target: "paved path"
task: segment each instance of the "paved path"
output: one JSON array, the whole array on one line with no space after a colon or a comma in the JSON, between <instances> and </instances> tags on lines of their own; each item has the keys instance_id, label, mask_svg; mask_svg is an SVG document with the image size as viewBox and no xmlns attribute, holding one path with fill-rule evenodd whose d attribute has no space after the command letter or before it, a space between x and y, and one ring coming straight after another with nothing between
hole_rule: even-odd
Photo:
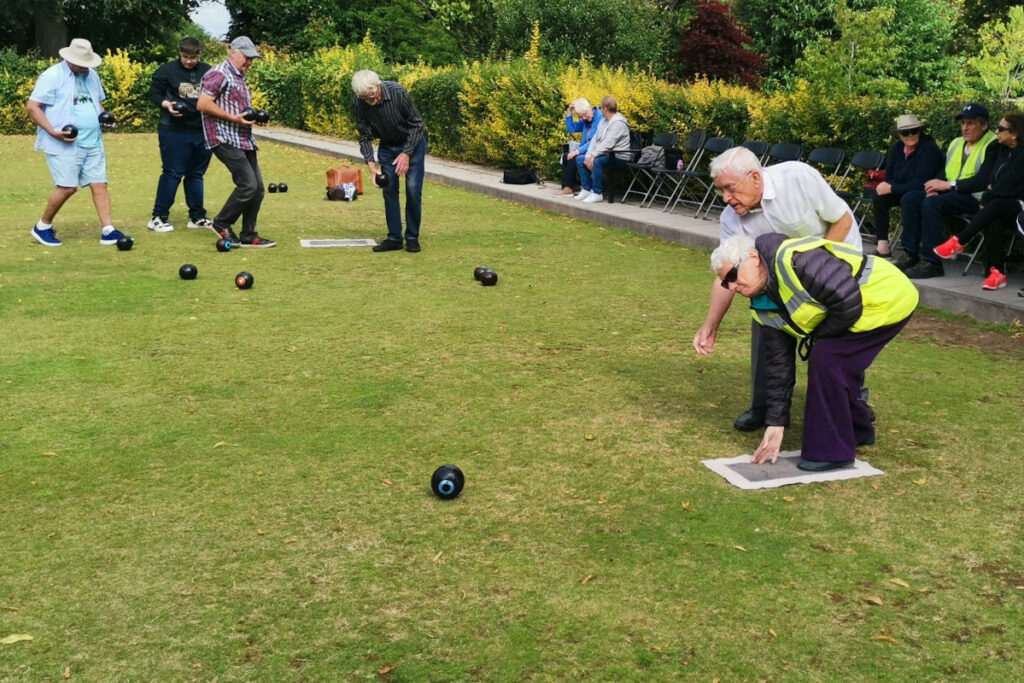
<instances>
[{"instance_id":1,"label":"paved path","mask_svg":"<svg viewBox=\"0 0 1024 683\"><path fill-rule=\"evenodd\" d=\"M593 221L610 227L626 229L693 247L711 249L718 244L718 223L676 214L667 214L658 209L641 208L631 204L610 203L581 204L569 198L556 198L557 183L548 183L543 187L535 185L505 185L500 182L502 171L493 168L435 158L427 155L425 179L515 202ZM1011 271L1007 288L994 292L981 290L981 266L975 264L966 277L961 276L964 260L947 264L945 277L915 281L919 288L921 303L928 307L949 312L970 315L980 320L1005 324L1024 319L1024 298L1016 294L1024 285L1024 273ZM357 143L285 128L264 128L256 131L259 138L339 158L362 161Z\"/></svg>"}]
</instances>

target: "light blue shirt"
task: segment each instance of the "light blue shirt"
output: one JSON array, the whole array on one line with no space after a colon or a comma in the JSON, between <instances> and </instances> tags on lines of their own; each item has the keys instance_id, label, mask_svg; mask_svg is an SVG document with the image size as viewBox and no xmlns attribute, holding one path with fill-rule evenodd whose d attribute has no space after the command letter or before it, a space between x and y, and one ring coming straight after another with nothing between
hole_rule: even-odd
<instances>
[{"instance_id":1,"label":"light blue shirt","mask_svg":"<svg viewBox=\"0 0 1024 683\"><path fill-rule=\"evenodd\" d=\"M75 122L76 77L64 60L45 70L38 78L30 99L43 105L43 111L52 127L58 131L65 125ZM42 128L37 126L37 136L34 148L37 151L41 150L49 154L70 155L75 153L79 143L64 143L47 134ZM97 71L90 69L85 76L85 86L98 115L99 104L106 98ZM102 147L102 141L98 140L96 146Z\"/></svg>"}]
</instances>

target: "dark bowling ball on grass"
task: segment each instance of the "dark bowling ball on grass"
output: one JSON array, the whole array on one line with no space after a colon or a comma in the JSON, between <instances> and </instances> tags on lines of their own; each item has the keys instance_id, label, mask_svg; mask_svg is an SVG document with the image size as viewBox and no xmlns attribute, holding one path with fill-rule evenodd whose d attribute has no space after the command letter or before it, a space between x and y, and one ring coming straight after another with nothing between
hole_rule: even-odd
<instances>
[{"instance_id":1,"label":"dark bowling ball on grass","mask_svg":"<svg viewBox=\"0 0 1024 683\"><path fill-rule=\"evenodd\" d=\"M473 275L475 280L480 281L482 276L486 272L491 270L485 266L479 266L474 269Z\"/></svg>"},{"instance_id":2,"label":"dark bowling ball on grass","mask_svg":"<svg viewBox=\"0 0 1024 683\"><path fill-rule=\"evenodd\" d=\"M252 122L256 120L256 111L251 107L247 107L242 111L241 115L244 120Z\"/></svg>"},{"instance_id":3,"label":"dark bowling ball on grass","mask_svg":"<svg viewBox=\"0 0 1024 683\"><path fill-rule=\"evenodd\" d=\"M61 131L68 134L65 137L65 139L70 140L75 140L78 135L78 130L76 126L69 124L62 127Z\"/></svg>"},{"instance_id":4,"label":"dark bowling ball on grass","mask_svg":"<svg viewBox=\"0 0 1024 683\"><path fill-rule=\"evenodd\" d=\"M288 190L288 186L287 184L282 182L283 183L278 183L278 192L281 193L286 193Z\"/></svg>"},{"instance_id":5,"label":"dark bowling ball on grass","mask_svg":"<svg viewBox=\"0 0 1024 683\"><path fill-rule=\"evenodd\" d=\"M254 119L257 124L268 124L270 117L269 113L265 110L260 109L255 111L254 115Z\"/></svg>"},{"instance_id":6,"label":"dark bowling ball on grass","mask_svg":"<svg viewBox=\"0 0 1024 683\"><path fill-rule=\"evenodd\" d=\"M270 183L267 187L267 191L270 193L277 193L278 191L278 187L276 183Z\"/></svg>"},{"instance_id":7,"label":"dark bowling ball on grass","mask_svg":"<svg viewBox=\"0 0 1024 683\"><path fill-rule=\"evenodd\" d=\"M182 280L192 280L197 278L198 271L195 265L191 264L184 264L179 269L179 275Z\"/></svg>"},{"instance_id":8,"label":"dark bowling ball on grass","mask_svg":"<svg viewBox=\"0 0 1024 683\"><path fill-rule=\"evenodd\" d=\"M378 173L375 177L376 185L382 189L388 186L389 182L389 178L386 174L382 173Z\"/></svg>"},{"instance_id":9,"label":"dark bowling ball on grass","mask_svg":"<svg viewBox=\"0 0 1024 683\"><path fill-rule=\"evenodd\" d=\"M132 249L134 242L133 238L126 236L119 238L116 242L116 246L118 250L123 251L128 251Z\"/></svg>"},{"instance_id":10,"label":"dark bowling ball on grass","mask_svg":"<svg viewBox=\"0 0 1024 683\"><path fill-rule=\"evenodd\" d=\"M496 285L498 281L498 277L497 273L489 269L482 273L479 279L483 286L492 286Z\"/></svg>"},{"instance_id":11,"label":"dark bowling ball on grass","mask_svg":"<svg viewBox=\"0 0 1024 683\"><path fill-rule=\"evenodd\" d=\"M107 126L108 127L113 126L116 122L116 118L110 112L104 111L99 114L98 119L99 123L103 126Z\"/></svg>"},{"instance_id":12,"label":"dark bowling ball on grass","mask_svg":"<svg viewBox=\"0 0 1024 683\"><path fill-rule=\"evenodd\" d=\"M252 274L244 271L235 276L235 284L240 289L247 289L251 288L254 282L254 278Z\"/></svg>"},{"instance_id":13,"label":"dark bowling ball on grass","mask_svg":"<svg viewBox=\"0 0 1024 683\"><path fill-rule=\"evenodd\" d=\"M231 241L225 238L220 238L216 243L216 248L218 252L228 252L232 248L233 244Z\"/></svg>"},{"instance_id":14,"label":"dark bowling ball on grass","mask_svg":"<svg viewBox=\"0 0 1024 683\"><path fill-rule=\"evenodd\" d=\"M431 488L435 495L443 499L452 499L458 496L462 490L465 482L464 476L462 472L457 466L451 465L443 465L436 469L431 478Z\"/></svg>"}]
</instances>

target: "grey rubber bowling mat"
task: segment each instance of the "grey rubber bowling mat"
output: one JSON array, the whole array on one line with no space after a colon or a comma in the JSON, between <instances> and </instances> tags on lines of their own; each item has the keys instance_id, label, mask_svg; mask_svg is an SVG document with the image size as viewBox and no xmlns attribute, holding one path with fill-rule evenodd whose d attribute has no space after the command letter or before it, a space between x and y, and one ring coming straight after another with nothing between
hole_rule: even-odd
<instances>
[{"instance_id":1,"label":"grey rubber bowling mat","mask_svg":"<svg viewBox=\"0 0 1024 683\"><path fill-rule=\"evenodd\" d=\"M796 468L801 451L782 451L776 464L751 464L751 455L742 455L734 457L704 460L702 462L707 468L725 478L728 482L741 489L748 490L774 488L789 485L843 480L863 477L883 475L884 472L857 458L852 466L824 472L806 472Z\"/></svg>"},{"instance_id":2,"label":"grey rubber bowling mat","mask_svg":"<svg viewBox=\"0 0 1024 683\"><path fill-rule=\"evenodd\" d=\"M300 239L300 247L311 248L353 247L377 246L377 241L373 239Z\"/></svg>"}]
</instances>

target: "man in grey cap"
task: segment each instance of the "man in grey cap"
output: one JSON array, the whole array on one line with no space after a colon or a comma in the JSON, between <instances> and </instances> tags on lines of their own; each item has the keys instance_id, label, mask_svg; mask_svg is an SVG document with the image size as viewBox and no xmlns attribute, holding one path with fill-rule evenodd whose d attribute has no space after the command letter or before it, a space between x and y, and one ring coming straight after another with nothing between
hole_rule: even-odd
<instances>
[{"instance_id":1,"label":"man in grey cap","mask_svg":"<svg viewBox=\"0 0 1024 683\"><path fill-rule=\"evenodd\" d=\"M45 153L46 161L56 187L51 193L40 219L31 230L32 237L45 246L56 247L61 246L52 224L57 213L79 187L89 186L101 226L101 245L114 245L124 235L113 226L106 172L106 164L99 117L105 95L95 68L101 64L102 58L94 52L88 40L77 38L58 52L63 60L45 70L39 77L26 105L26 112L37 125L37 135L34 149Z\"/></svg>"},{"instance_id":2,"label":"man in grey cap","mask_svg":"<svg viewBox=\"0 0 1024 683\"><path fill-rule=\"evenodd\" d=\"M250 38L241 35L230 42L227 59L213 67L203 77L196 107L202 115L205 144L226 167L231 175L235 188L220 211L213 219L213 229L221 236L242 247L268 248L276 246L275 242L258 234L256 225L265 190L257 156L257 148L252 133L253 121L245 118L242 113L252 105L251 92L246 82L245 74L260 55ZM242 221L240 236L236 236L232 226L240 217Z\"/></svg>"},{"instance_id":3,"label":"man in grey cap","mask_svg":"<svg viewBox=\"0 0 1024 683\"><path fill-rule=\"evenodd\" d=\"M944 267L933 249L941 244L946 217L977 213L981 193L973 194L957 188L957 182L974 176L984 161L989 146L997 137L989 128L989 112L982 104L968 103L957 116L962 135L950 143L942 176L925 182L924 189L906 193L902 203L904 228L901 240L904 255L896 264L910 279L921 279L944 276Z\"/></svg>"}]
</instances>

